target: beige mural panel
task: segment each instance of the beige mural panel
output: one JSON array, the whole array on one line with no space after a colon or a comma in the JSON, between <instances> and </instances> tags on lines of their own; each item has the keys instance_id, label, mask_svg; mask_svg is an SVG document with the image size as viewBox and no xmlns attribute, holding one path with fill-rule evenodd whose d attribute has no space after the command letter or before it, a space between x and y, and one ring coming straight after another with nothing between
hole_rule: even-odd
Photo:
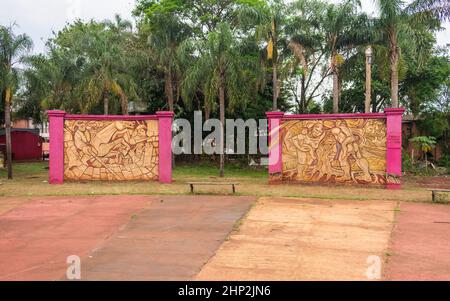
<instances>
[{"instance_id":1,"label":"beige mural panel","mask_svg":"<svg viewBox=\"0 0 450 301\"><path fill-rule=\"evenodd\" d=\"M282 142L283 180L289 180L307 182L342 183L381 184L386 184L386 124L384 119L338 119L336 120L298 120L284 122L282 126Z\"/></svg>"},{"instance_id":2,"label":"beige mural panel","mask_svg":"<svg viewBox=\"0 0 450 301\"><path fill-rule=\"evenodd\" d=\"M136 180L158 180L158 124L157 120L137 121L100 121L66 120L64 128L64 178L68 180L111 180L115 181Z\"/></svg>"}]
</instances>

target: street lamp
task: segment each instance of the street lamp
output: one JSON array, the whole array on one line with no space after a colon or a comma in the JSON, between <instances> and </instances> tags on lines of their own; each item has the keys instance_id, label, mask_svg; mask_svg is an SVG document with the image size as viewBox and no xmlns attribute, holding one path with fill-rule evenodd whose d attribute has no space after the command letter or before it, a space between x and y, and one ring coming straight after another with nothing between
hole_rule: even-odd
<instances>
[{"instance_id":1,"label":"street lamp","mask_svg":"<svg viewBox=\"0 0 450 301\"><path fill-rule=\"evenodd\" d=\"M371 97L371 74L372 54L373 54L371 46L368 46L365 51L366 61L366 82L365 103L365 113L370 113Z\"/></svg>"},{"instance_id":2,"label":"street lamp","mask_svg":"<svg viewBox=\"0 0 450 301\"><path fill-rule=\"evenodd\" d=\"M365 51L366 58L369 65L370 64L371 66L372 62L372 54L373 54L371 46L368 46Z\"/></svg>"}]
</instances>

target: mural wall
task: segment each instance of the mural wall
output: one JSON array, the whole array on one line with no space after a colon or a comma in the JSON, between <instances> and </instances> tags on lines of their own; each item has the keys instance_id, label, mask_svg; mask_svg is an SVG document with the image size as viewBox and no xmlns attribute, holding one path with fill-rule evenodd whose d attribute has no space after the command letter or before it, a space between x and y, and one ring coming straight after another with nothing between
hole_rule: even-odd
<instances>
[{"instance_id":1,"label":"mural wall","mask_svg":"<svg viewBox=\"0 0 450 301\"><path fill-rule=\"evenodd\" d=\"M322 120L295 120L285 121L282 125L281 133L282 149L282 179L287 180L307 182L379 184L386 184L386 119L336 119L330 120L324 119Z\"/></svg>"},{"instance_id":2,"label":"mural wall","mask_svg":"<svg viewBox=\"0 0 450 301\"><path fill-rule=\"evenodd\" d=\"M114 180L118 181L131 180L158 180L158 120L119 121L115 120L64 120L64 178L70 180Z\"/></svg>"}]
</instances>

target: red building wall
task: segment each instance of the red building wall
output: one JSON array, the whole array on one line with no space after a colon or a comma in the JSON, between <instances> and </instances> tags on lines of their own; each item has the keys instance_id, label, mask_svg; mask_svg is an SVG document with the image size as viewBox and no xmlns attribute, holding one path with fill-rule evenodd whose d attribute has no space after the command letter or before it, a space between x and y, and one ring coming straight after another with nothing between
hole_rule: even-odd
<instances>
[{"instance_id":1,"label":"red building wall","mask_svg":"<svg viewBox=\"0 0 450 301\"><path fill-rule=\"evenodd\" d=\"M11 135L12 139L12 145L13 161L30 160L38 160L42 158L42 139L41 137L30 132L22 131L12 131ZM5 144L5 135L0 135L0 144Z\"/></svg>"}]
</instances>

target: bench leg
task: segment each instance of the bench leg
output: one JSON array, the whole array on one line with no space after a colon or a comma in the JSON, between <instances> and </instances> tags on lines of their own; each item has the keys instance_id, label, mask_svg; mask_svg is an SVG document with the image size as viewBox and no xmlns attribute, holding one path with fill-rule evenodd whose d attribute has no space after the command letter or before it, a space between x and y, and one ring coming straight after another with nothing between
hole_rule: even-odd
<instances>
[{"instance_id":1,"label":"bench leg","mask_svg":"<svg viewBox=\"0 0 450 301\"><path fill-rule=\"evenodd\" d=\"M194 185L192 184L190 184L190 187L191 193L194 193Z\"/></svg>"},{"instance_id":2,"label":"bench leg","mask_svg":"<svg viewBox=\"0 0 450 301\"><path fill-rule=\"evenodd\" d=\"M233 194L235 194L235 185L232 185Z\"/></svg>"},{"instance_id":3,"label":"bench leg","mask_svg":"<svg viewBox=\"0 0 450 301\"><path fill-rule=\"evenodd\" d=\"M432 201L434 204L435 200L435 191L432 191Z\"/></svg>"}]
</instances>

